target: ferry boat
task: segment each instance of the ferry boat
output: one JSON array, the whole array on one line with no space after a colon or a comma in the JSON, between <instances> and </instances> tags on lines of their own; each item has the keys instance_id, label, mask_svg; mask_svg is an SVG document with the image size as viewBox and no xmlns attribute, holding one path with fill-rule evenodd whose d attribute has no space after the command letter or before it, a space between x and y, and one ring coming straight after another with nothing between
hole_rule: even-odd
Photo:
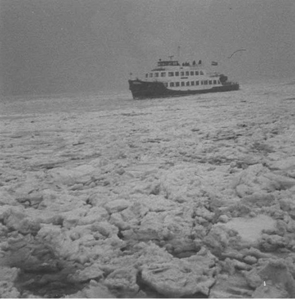
<instances>
[{"instance_id":1,"label":"ferry boat","mask_svg":"<svg viewBox=\"0 0 295 300\"><path fill-rule=\"evenodd\" d=\"M134 99L140 99L155 98L179 96L183 96L203 93L222 92L239 90L239 83L228 81L228 77L223 74L215 73L217 72L209 73L204 69L202 61L189 63L187 62L180 64L177 60L173 60L171 56L169 60L159 60L156 67L146 74L144 80L137 79L129 79L129 88ZM212 62L212 65L217 65L217 62Z\"/></svg>"}]
</instances>

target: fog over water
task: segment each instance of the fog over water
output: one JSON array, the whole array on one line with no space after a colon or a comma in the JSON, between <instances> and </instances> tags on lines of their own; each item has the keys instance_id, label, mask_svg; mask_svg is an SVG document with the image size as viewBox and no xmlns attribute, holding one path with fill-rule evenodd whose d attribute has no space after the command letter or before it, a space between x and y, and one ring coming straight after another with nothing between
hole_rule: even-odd
<instances>
[{"instance_id":1,"label":"fog over water","mask_svg":"<svg viewBox=\"0 0 295 300\"><path fill-rule=\"evenodd\" d=\"M180 57L182 61L186 60L201 59L205 62L219 61L217 70L227 72L231 78L241 81L286 77L294 77L295 63L295 0L109 0L0 0L1 22L0 32L1 46L1 69L0 73L1 95L50 94L69 92L86 92L128 89L127 82L130 72L138 75L150 69L158 58L164 58L170 55L177 57L177 46L181 47ZM227 59L237 49L247 49L238 53Z\"/></svg>"}]
</instances>

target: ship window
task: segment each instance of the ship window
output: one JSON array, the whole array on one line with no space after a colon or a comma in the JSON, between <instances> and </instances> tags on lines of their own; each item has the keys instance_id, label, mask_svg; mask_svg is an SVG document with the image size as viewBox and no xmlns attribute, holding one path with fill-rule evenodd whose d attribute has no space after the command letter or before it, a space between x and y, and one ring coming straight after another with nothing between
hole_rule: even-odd
<instances>
[{"instance_id":1,"label":"ship window","mask_svg":"<svg viewBox=\"0 0 295 300\"><path fill-rule=\"evenodd\" d=\"M155 77L159 77L159 73L157 71L155 74Z\"/></svg>"},{"instance_id":2,"label":"ship window","mask_svg":"<svg viewBox=\"0 0 295 300\"><path fill-rule=\"evenodd\" d=\"M181 86L185 86L185 82L181 82Z\"/></svg>"},{"instance_id":3,"label":"ship window","mask_svg":"<svg viewBox=\"0 0 295 300\"><path fill-rule=\"evenodd\" d=\"M153 73L149 73L151 74L148 76L153 77Z\"/></svg>"},{"instance_id":4,"label":"ship window","mask_svg":"<svg viewBox=\"0 0 295 300\"><path fill-rule=\"evenodd\" d=\"M205 80L204 83L204 85L207 85L208 84L208 80Z\"/></svg>"},{"instance_id":5,"label":"ship window","mask_svg":"<svg viewBox=\"0 0 295 300\"><path fill-rule=\"evenodd\" d=\"M165 77L166 73L165 72L161 72L161 77Z\"/></svg>"},{"instance_id":6,"label":"ship window","mask_svg":"<svg viewBox=\"0 0 295 300\"><path fill-rule=\"evenodd\" d=\"M204 72L202 71L200 71L200 75L204 75Z\"/></svg>"},{"instance_id":7,"label":"ship window","mask_svg":"<svg viewBox=\"0 0 295 300\"><path fill-rule=\"evenodd\" d=\"M173 75L174 77L174 72L168 72L168 76L172 77Z\"/></svg>"},{"instance_id":8,"label":"ship window","mask_svg":"<svg viewBox=\"0 0 295 300\"><path fill-rule=\"evenodd\" d=\"M147 74L145 74L146 79L148 76L148 72Z\"/></svg>"},{"instance_id":9,"label":"ship window","mask_svg":"<svg viewBox=\"0 0 295 300\"><path fill-rule=\"evenodd\" d=\"M205 84L204 83L204 81L201 81L201 85Z\"/></svg>"},{"instance_id":10,"label":"ship window","mask_svg":"<svg viewBox=\"0 0 295 300\"><path fill-rule=\"evenodd\" d=\"M217 84L217 81L215 80L212 82L215 84Z\"/></svg>"},{"instance_id":11,"label":"ship window","mask_svg":"<svg viewBox=\"0 0 295 300\"><path fill-rule=\"evenodd\" d=\"M177 88L180 84L179 82L176 82L176 83Z\"/></svg>"},{"instance_id":12,"label":"ship window","mask_svg":"<svg viewBox=\"0 0 295 300\"><path fill-rule=\"evenodd\" d=\"M211 81L210 79L209 84L212 85L212 80Z\"/></svg>"},{"instance_id":13,"label":"ship window","mask_svg":"<svg viewBox=\"0 0 295 300\"><path fill-rule=\"evenodd\" d=\"M170 87L174 87L174 82L170 82Z\"/></svg>"},{"instance_id":14,"label":"ship window","mask_svg":"<svg viewBox=\"0 0 295 300\"><path fill-rule=\"evenodd\" d=\"M191 75L193 76L194 75L194 71L191 71L190 74Z\"/></svg>"},{"instance_id":15,"label":"ship window","mask_svg":"<svg viewBox=\"0 0 295 300\"><path fill-rule=\"evenodd\" d=\"M199 85L199 81L196 81L196 85Z\"/></svg>"},{"instance_id":16,"label":"ship window","mask_svg":"<svg viewBox=\"0 0 295 300\"><path fill-rule=\"evenodd\" d=\"M175 76L179 76L179 72L175 72Z\"/></svg>"},{"instance_id":17,"label":"ship window","mask_svg":"<svg viewBox=\"0 0 295 300\"><path fill-rule=\"evenodd\" d=\"M186 71L186 75L188 76L189 75L189 71Z\"/></svg>"},{"instance_id":18,"label":"ship window","mask_svg":"<svg viewBox=\"0 0 295 300\"><path fill-rule=\"evenodd\" d=\"M191 82L191 86L194 86L194 83L196 82L192 81Z\"/></svg>"},{"instance_id":19,"label":"ship window","mask_svg":"<svg viewBox=\"0 0 295 300\"><path fill-rule=\"evenodd\" d=\"M181 76L184 76L185 74L186 73L182 71L181 74Z\"/></svg>"},{"instance_id":20,"label":"ship window","mask_svg":"<svg viewBox=\"0 0 295 300\"><path fill-rule=\"evenodd\" d=\"M199 75L199 71L195 71L195 75Z\"/></svg>"},{"instance_id":21,"label":"ship window","mask_svg":"<svg viewBox=\"0 0 295 300\"><path fill-rule=\"evenodd\" d=\"M189 86L190 84L189 80L187 83L186 81L186 86Z\"/></svg>"}]
</instances>

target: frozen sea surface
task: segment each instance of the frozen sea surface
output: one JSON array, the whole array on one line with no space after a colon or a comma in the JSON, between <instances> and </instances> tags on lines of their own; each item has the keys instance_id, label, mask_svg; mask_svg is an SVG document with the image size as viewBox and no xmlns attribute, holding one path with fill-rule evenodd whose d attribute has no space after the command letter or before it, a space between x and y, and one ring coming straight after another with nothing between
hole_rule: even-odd
<instances>
[{"instance_id":1,"label":"frozen sea surface","mask_svg":"<svg viewBox=\"0 0 295 300\"><path fill-rule=\"evenodd\" d=\"M151 99L133 101L131 93L127 91L122 92L108 92L81 94L68 94L36 96L18 96L2 97L0 101L2 117L21 114L27 115L34 114L43 114L64 112L68 113L75 112L94 112L112 110L118 110L131 108L142 109L149 107L159 106L163 105L175 104L181 100L182 102L186 99L199 102L204 102L217 100L221 98L229 99L236 97L235 93L230 93L204 94L193 96L171 98ZM252 95L256 97L263 96L274 96L278 93L284 100L289 97L293 98L293 86L295 83L291 80L272 81L271 83L251 84L245 84L241 86L241 90L238 92L240 97Z\"/></svg>"},{"instance_id":2,"label":"frozen sea surface","mask_svg":"<svg viewBox=\"0 0 295 300\"><path fill-rule=\"evenodd\" d=\"M191 297L230 298L295 297L295 197L295 90L294 79L242 85L240 91L174 98L138 100L132 100L130 92L2 98L0 104L0 263L0 293L3 298L34 297L104 298L111 297Z\"/></svg>"}]
</instances>

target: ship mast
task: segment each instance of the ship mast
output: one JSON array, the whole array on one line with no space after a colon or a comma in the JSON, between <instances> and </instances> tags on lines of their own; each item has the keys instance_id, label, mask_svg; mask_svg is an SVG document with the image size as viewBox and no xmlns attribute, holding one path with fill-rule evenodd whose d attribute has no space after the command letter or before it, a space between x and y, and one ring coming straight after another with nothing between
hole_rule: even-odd
<instances>
[{"instance_id":1,"label":"ship mast","mask_svg":"<svg viewBox=\"0 0 295 300\"><path fill-rule=\"evenodd\" d=\"M178 46L177 53L177 60L180 61L180 46Z\"/></svg>"}]
</instances>

